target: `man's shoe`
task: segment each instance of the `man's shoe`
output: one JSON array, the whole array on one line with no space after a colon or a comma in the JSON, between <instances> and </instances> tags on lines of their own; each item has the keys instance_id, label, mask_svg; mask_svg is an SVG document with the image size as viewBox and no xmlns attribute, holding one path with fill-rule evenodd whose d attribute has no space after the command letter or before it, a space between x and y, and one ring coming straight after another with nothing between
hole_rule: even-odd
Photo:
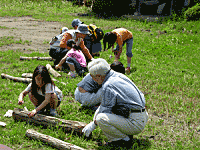
<instances>
[{"instance_id":1,"label":"man's shoe","mask_svg":"<svg viewBox=\"0 0 200 150\"><path fill-rule=\"evenodd\" d=\"M123 148L124 150L127 149L128 150L132 148L132 141L131 140L127 141L123 140L118 140L116 141L108 142L104 145L108 147L112 147L114 149L118 149Z\"/></svg>"}]
</instances>

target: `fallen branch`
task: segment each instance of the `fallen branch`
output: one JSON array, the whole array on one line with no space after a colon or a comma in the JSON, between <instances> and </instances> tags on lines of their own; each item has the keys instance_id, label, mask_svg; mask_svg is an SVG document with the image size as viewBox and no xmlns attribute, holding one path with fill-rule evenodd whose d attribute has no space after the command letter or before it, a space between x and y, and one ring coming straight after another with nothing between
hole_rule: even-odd
<instances>
[{"instance_id":1,"label":"fallen branch","mask_svg":"<svg viewBox=\"0 0 200 150\"><path fill-rule=\"evenodd\" d=\"M27 130L25 135L30 138L32 138L43 142L46 143L51 146L56 148L60 150L68 150L66 149L75 150L85 150L82 148L77 146L63 141L53 137L43 134L40 133L35 131L36 130L29 129Z\"/></svg>"},{"instance_id":2,"label":"fallen branch","mask_svg":"<svg viewBox=\"0 0 200 150\"><path fill-rule=\"evenodd\" d=\"M59 128L61 128L66 132L72 131L81 135L82 135L82 130L86 125L86 123L82 122L75 121L69 120L60 119L55 117L47 116L39 114L37 114L34 116L30 118L28 115L29 112L30 114L30 111L20 111L20 109L16 108L15 108L12 115L14 120L17 121L26 121L28 123L32 123L38 125L53 127L59 126Z\"/></svg>"},{"instance_id":3,"label":"fallen branch","mask_svg":"<svg viewBox=\"0 0 200 150\"><path fill-rule=\"evenodd\" d=\"M47 64L46 67L51 74L55 77L61 77L61 75L52 68L50 64Z\"/></svg>"},{"instance_id":4,"label":"fallen branch","mask_svg":"<svg viewBox=\"0 0 200 150\"><path fill-rule=\"evenodd\" d=\"M22 77L28 78L32 78L33 74L31 73L24 73L23 72ZM65 84L67 83L61 82L53 78L52 79L52 80L63 84L63 85L67 85Z\"/></svg>"},{"instance_id":5,"label":"fallen branch","mask_svg":"<svg viewBox=\"0 0 200 150\"><path fill-rule=\"evenodd\" d=\"M47 60L52 61L55 60L51 57L26 57L20 56L20 60Z\"/></svg>"},{"instance_id":6,"label":"fallen branch","mask_svg":"<svg viewBox=\"0 0 200 150\"><path fill-rule=\"evenodd\" d=\"M20 82L29 83L33 80L29 78L25 78L15 77L2 73L1 76L3 79L8 79L12 80L16 82Z\"/></svg>"}]
</instances>

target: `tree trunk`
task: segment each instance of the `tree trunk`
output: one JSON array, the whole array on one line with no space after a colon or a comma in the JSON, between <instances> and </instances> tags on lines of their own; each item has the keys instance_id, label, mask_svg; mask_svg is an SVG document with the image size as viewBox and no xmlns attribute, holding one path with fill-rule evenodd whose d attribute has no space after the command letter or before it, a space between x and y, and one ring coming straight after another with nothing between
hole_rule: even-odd
<instances>
[{"instance_id":1,"label":"tree trunk","mask_svg":"<svg viewBox=\"0 0 200 150\"><path fill-rule=\"evenodd\" d=\"M86 125L86 123L82 122L75 121L69 120L60 119L55 117L47 116L39 114L34 115L36 116L30 117L29 118L28 113L30 113L30 111L20 111L20 109L16 108L15 108L12 115L14 120L17 121L26 121L28 123L32 123L38 125L53 127L59 126L59 128L62 128L65 132L74 131L74 132L80 134L78 135L82 135L82 130Z\"/></svg>"},{"instance_id":2,"label":"tree trunk","mask_svg":"<svg viewBox=\"0 0 200 150\"><path fill-rule=\"evenodd\" d=\"M47 144L60 150L69 150L67 149L74 150L85 150L82 148L77 146L63 141L53 137L43 134L40 133L35 131L36 130L28 129L26 132L26 136L30 138L31 138L42 141L42 142L47 143Z\"/></svg>"},{"instance_id":3,"label":"tree trunk","mask_svg":"<svg viewBox=\"0 0 200 150\"><path fill-rule=\"evenodd\" d=\"M20 82L29 83L33 80L29 78L25 78L15 77L2 73L1 76L4 80L4 78L12 80L16 82Z\"/></svg>"},{"instance_id":4,"label":"tree trunk","mask_svg":"<svg viewBox=\"0 0 200 150\"><path fill-rule=\"evenodd\" d=\"M46 67L51 74L55 77L61 77L61 75L52 68L50 64L47 64Z\"/></svg>"},{"instance_id":5,"label":"tree trunk","mask_svg":"<svg viewBox=\"0 0 200 150\"><path fill-rule=\"evenodd\" d=\"M20 60L35 60L33 59L40 60L47 60L51 61L55 60L51 57L26 57L20 56Z\"/></svg>"}]
</instances>

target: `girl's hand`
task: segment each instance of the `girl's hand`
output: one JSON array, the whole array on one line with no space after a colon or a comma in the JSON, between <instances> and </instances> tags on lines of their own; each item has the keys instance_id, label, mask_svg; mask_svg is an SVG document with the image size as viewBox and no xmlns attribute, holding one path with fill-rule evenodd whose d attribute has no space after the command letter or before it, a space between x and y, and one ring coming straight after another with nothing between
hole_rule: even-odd
<instances>
[{"instance_id":1,"label":"girl's hand","mask_svg":"<svg viewBox=\"0 0 200 150\"><path fill-rule=\"evenodd\" d=\"M29 117L33 117L37 112L35 108L34 110L30 111L32 112L28 114Z\"/></svg>"},{"instance_id":2,"label":"girl's hand","mask_svg":"<svg viewBox=\"0 0 200 150\"><path fill-rule=\"evenodd\" d=\"M56 71L57 69L62 70L62 66L58 65L55 66Z\"/></svg>"},{"instance_id":3,"label":"girl's hand","mask_svg":"<svg viewBox=\"0 0 200 150\"><path fill-rule=\"evenodd\" d=\"M23 100L19 100L18 103L18 105L20 105L24 104L24 101Z\"/></svg>"},{"instance_id":4,"label":"girl's hand","mask_svg":"<svg viewBox=\"0 0 200 150\"><path fill-rule=\"evenodd\" d=\"M18 105L20 105L24 104L23 98L20 96L18 99Z\"/></svg>"}]
</instances>

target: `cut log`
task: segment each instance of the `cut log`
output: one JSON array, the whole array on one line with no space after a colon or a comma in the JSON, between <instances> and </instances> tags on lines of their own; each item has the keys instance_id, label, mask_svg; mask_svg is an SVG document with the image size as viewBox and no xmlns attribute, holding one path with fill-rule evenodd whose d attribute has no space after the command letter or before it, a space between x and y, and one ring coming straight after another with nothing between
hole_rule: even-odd
<instances>
[{"instance_id":1,"label":"cut log","mask_svg":"<svg viewBox=\"0 0 200 150\"><path fill-rule=\"evenodd\" d=\"M22 77L28 78L32 78L33 74L31 73L24 73L23 72ZM52 79L52 80L63 84L63 85L67 85L65 84L67 83L61 82L53 78Z\"/></svg>"},{"instance_id":2,"label":"cut log","mask_svg":"<svg viewBox=\"0 0 200 150\"><path fill-rule=\"evenodd\" d=\"M60 119L55 117L47 116L39 114L37 114L34 116L30 118L28 115L31 111L21 111L20 109L16 108L15 108L12 115L14 120L17 121L26 121L28 123L33 123L33 124L51 127L55 127L58 126L58 127L63 129L66 132L74 131L72 132L77 133L80 135L82 135L82 130L86 125L86 123L82 122L75 121L69 120Z\"/></svg>"},{"instance_id":3,"label":"cut log","mask_svg":"<svg viewBox=\"0 0 200 150\"><path fill-rule=\"evenodd\" d=\"M52 61L55 60L51 57L26 57L20 56L20 60L47 60Z\"/></svg>"},{"instance_id":4,"label":"cut log","mask_svg":"<svg viewBox=\"0 0 200 150\"><path fill-rule=\"evenodd\" d=\"M23 73L22 76L24 78L32 78L33 74L31 73Z\"/></svg>"},{"instance_id":5,"label":"cut log","mask_svg":"<svg viewBox=\"0 0 200 150\"><path fill-rule=\"evenodd\" d=\"M20 82L29 83L33 80L29 78L25 78L15 77L2 73L1 76L3 79L8 79L12 80L16 82Z\"/></svg>"},{"instance_id":6,"label":"cut log","mask_svg":"<svg viewBox=\"0 0 200 150\"><path fill-rule=\"evenodd\" d=\"M46 67L51 74L55 77L61 77L61 75L52 68L50 64L47 64Z\"/></svg>"},{"instance_id":7,"label":"cut log","mask_svg":"<svg viewBox=\"0 0 200 150\"><path fill-rule=\"evenodd\" d=\"M39 141L41 141L48 144L49 145L56 148L60 150L69 150L67 149L74 150L85 150L82 148L77 146L63 141L53 137L43 134L40 133L35 131L36 130L29 129L27 130L25 135L30 138L35 139Z\"/></svg>"}]
</instances>

